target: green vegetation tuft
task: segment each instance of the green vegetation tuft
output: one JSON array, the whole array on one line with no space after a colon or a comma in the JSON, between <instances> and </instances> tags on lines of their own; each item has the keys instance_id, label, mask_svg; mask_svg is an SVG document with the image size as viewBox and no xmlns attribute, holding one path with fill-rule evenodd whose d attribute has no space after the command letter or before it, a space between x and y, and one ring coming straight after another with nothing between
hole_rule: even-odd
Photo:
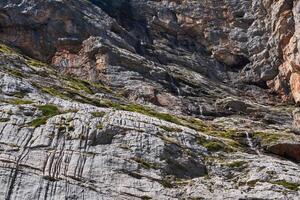
<instances>
[{"instance_id":1,"label":"green vegetation tuft","mask_svg":"<svg viewBox=\"0 0 300 200\"><path fill-rule=\"evenodd\" d=\"M138 157L135 157L131 159L138 163L144 168L147 169L152 169L150 168L157 169L157 165L153 163L147 161L143 159Z\"/></svg>"},{"instance_id":2,"label":"green vegetation tuft","mask_svg":"<svg viewBox=\"0 0 300 200\"><path fill-rule=\"evenodd\" d=\"M2 44L0 44L0 52L6 54L15 54L16 52L11 48L6 45Z\"/></svg>"},{"instance_id":3,"label":"green vegetation tuft","mask_svg":"<svg viewBox=\"0 0 300 200\"><path fill-rule=\"evenodd\" d=\"M8 118L0 118L0 122L7 122L11 120Z\"/></svg>"},{"instance_id":4,"label":"green vegetation tuft","mask_svg":"<svg viewBox=\"0 0 300 200\"><path fill-rule=\"evenodd\" d=\"M56 115L60 114L60 111L57 106L49 104L47 105L39 106L38 109L42 112L42 116L33 120L28 125L33 127L35 128L40 126L46 123L48 119Z\"/></svg>"},{"instance_id":5,"label":"green vegetation tuft","mask_svg":"<svg viewBox=\"0 0 300 200\"><path fill-rule=\"evenodd\" d=\"M284 180L281 180L272 182L270 183L274 184L279 185L291 190L296 191L300 190L299 189L300 184L288 182Z\"/></svg>"},{"instance_id":6,"label":"green vegetation tuft","mask_svg":"<svg viewBox=\"0 0 300 200\"><path fill-rule=\"evenodd\" d=\"M67 94L66 96L63 92L59 91L59 88L53 87L44 87L36 86L43 92L49 94L53 96L54 96L64 99L68 99Z\"/></svg>"},{"instance_id":7,"label":"green vegetation tuft","mask_svg":"<svg viewBox=\"0 0 300 200\"><path fill-rule=\"evenodd\" d=\"M91 113L93 117L98 118L98 117L102 117L107 113L103 112L93 112Z\"/></svg>"},{"instance_id":8,"label":"green vegetation tuft","mask_svg":"<svg viewBox=\"0 0 300 200\"><path fill-rule=\"evenodd\" d=\"M153 199L149 196L141 196L140 198L143 200L150 200Z\"/></svg>"},{"instance_id":9,"label":"green vegetation tuft","mask_svg":"<svg viewBox=\"0 0 300 200\"><path fill-rule=\"evenodd\" d=\"M197 131L205 132L209 132L211 129L211 127L210 127L203 122L202 120L193 118L192 119L188 119L184 121L186 122L182 125L184 125L188 127Z\"/></svg>"},{"instance_id":10,"label":"green vegetation tuft","mask_svg":"<svg viewBox=\"0 0 300 200\"><path fill-rule=\"evenodd\" d=\"M245 161L234 161L236 162L232 162L227 165L229 167L234 168L238 168L242 167L246 164L248 163Z\"/></svg>"},{"instance_id":11,"label":"green vegetation tuft","mask_svg":"<svg viewBox=\"0 0 300 200\"><path fill-rule=\"evenodd\" d=\"M101 123L100 122L97 126L97 129L103 129L104 127L105 126Z\"/></svg>"},{"instance_id":12,"label":"green vegetation tuft","mask_svg":"<svg viewBox=\"0 0 300 200\"><path fill-rule=\"evenodd\" d=\"M82 103L93 105L99 107L111 107L111 103L106 103L110 101L106 100L101 100L90 98L85 95L80 93L80 91L84 90L89 93L92 93L92 90L85 86L83 83L79 84L75 83L72 87L70 86L65 88L58 86L53 85L50 87L35 84L34 86L40 90L44 93L46 93L52 96L55 96L62 99L69 100L73 100Z\"/></svg>"},{"instance_id":13,"label":"green vegetation tuft","mask_svg":"<svg viewBox=\"0 0 300 200\"><path fill-rule=\"evenodd\" d=\"M174 187L172 183L170 183L172 182L166 179L163 179L158 181L163 187L168 188L173 188Z\"/></svg>"},{"instance_id":14,"label":"green vegetation tuft","mask_svg":"<svg viewBox=\"0 0 300 200\"><path fill-rule=\"evenodd\" d=\"M280 140L282 138L289 137L285 135L273 134L275 133L259 132L254 132L253 135L254 138L258 138L261 139L261 143L264 144L268 144L273 143Z\"/></svg>"},{"instance_id":15,"label":"green vegetation tuft","mask_svg":"<svg viewBox=\"0 0 300 200\"><path fill-rule=\"evenodd\" d=\"M231 148L227 146L227 145L220 141L216 140L208 140L204 138L199 138L197 142L200 145L204 146L207 150L212 152L223 151L230 151L231 149Z\"/></svg>"},{"instance_id":16,"label":"green vegetation tuft","mask_svg":"<svg viewBox=\"0 0 300 200\"><path fill-rule=\"evenodd\" d=\"M30 126L36 128L44 124L46 124L46 123L48 119L47 117L40 117L36 119L35 119L28 124Z\"/></svg>"},{"instance_id":17,"label":"green vegetation tuft","mask_svg":"<svg viewBox=\"0 0 300 200\"><path fill-rule=\"evenodd\" d=\"M129 176L133 177L137 179L141 179L142 177L139 173L131 172L127 172Z\"/></svg>"},{"instance_id":18,"label":"green vegetation tuft","mask_svg":"<svg viewBox=\"0 0 300 200\"><path fill-rule=\"evenodd\" d=\"M126 104L128 105L119 104L119 103L106 100L102 102L102 105L106 107L112 107L116 109L121 110L127 111L140 113L146 115L160 119L166 121L181 125L182 125L182 120L179 118L171 115L167 113L161 113L156 111L152 109L141 105L135 104Z\"/></svg>"},{"instance_id":19,"label":"green vegetation tuft","mask_svg":"<svg viewBox=\"0 0 300 200\"><path fill-rule=\"evenodd\" d=\"M14 99L9 102L9 103L17 105L31 104L34 102L30 100L18 99Z\"/></svg>"},{"instance_id":20,"label":"green vegetation tuft","mask_svg":"<svg viewBox=\"0 0 300 200\"><path fill-rule=\"evenodd\" d=\"M212 152L216 151L219 151L224 149L224 144L220 142L216 141L209 141L205 143L202 145L206 148L207 148L208 151L214 151Z\"/></svg>"},{"instance_id":21,"label":"green vegetation tuft","mask_svg":"<svg viewBox=\"0 0 300 200\"><path fill-rule=\"evenodd\" d=\"M60 112L57 106L50 104L46 105L43 105L38 107L40 111L42 111L43 116L51 117L56 115L60 113Z\"/></svg>"},{"instance_id":22,"label":"green vegetation tuft","mask_svg":"<svg viewBox=\"0 0 300 200\"><path fill-rule=\"evenodd\" d=\"M112 93L110 94L114 93L110 88L102 84L98 83L89 82L89 85L90 83L92 87L93 87L98 91L106 92L107 93Z\"/></svg>"},{"instance_id":23,"label":"green vegetation tuft","mask_svg":"<svg viewBox=\"0 0 300 200\"><path fill-rule=\"evenodd\" d=\"M70 88L74 89L75 91L79 90L77 91L83 91L89 94L94 94L93 89L92 91L91 86L89 82L83 80L77 79L70 77L68 77L67 82Z\"/></svg>"},{"instance_id":24,"label":"green vegetation tuft","mask_svg":"<svg viewBox=\"0 0 300 200\"><path fill-rule=\"evenodd\" d=\"M158 127L166 131L167 132L182 132L182 129L173 127L161 126Z\"/></svg>"},{"instance_id":25,"label":"green vegetation tuft","mask_svg":"<svg viewBox=\"0 0 300 200\"><path fill-rule=\"evenodd\" d=\"M12 76L14 76L20 78L24 78L25 76L23 73L15 69L7 68L6 67L6 71Z\"/></svg>"},{"instance_id":26,"label":"green vegetation tuft","mask_svg":"<svg viewBox=\"0 0 300 200\"><path fill-rule=\"evenodd\" d=\"M48 65L40 61L27 57L26 58L26 64L30 66L38 68L47 66Z\"/></svg>"},{"instance_id":27,"label":"green vegetation tuft","mask_svg":"<svg viewBox=\"0 0 300 200\"><path fill-rule=\"evenodd\" d=\"M89 94L94 94L98 92L114 93L113 92L110 88L109 88L99 83L96 83L85 80L80 79L73 77L67 76L62 77L62 79L66 81L66 84L70 90L78 92L79 91L83 91Z\"/></svg>"}]
</instances>

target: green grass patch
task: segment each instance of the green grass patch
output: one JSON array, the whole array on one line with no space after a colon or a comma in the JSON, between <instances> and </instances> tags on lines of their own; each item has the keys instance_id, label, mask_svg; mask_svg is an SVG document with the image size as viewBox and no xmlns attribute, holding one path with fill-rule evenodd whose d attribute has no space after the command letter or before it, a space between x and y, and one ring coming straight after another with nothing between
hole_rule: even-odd
<instances>
[{"instance_id":1,"label":"green grass patch","mask_svg":"<svg viewBox=\"0 0 300 200\"><path fill-rule=\"evenodd\" d=\"M52 96L54 96L58 97L62 99L69 100L73 100L81 103L93 105L99 107L110 107L110 104L107 103L107 101L95 99L90 98L80 93L80 89L70 88L64 88L56 86L46 87L36 85L34 86L38 88L44 93L46 93Z\"/></svg>"},{"instance_id":2,"label":"green grass patch","mask_svg":"<svg viewBox=\"0 0 300 200\"><path fill-rule=\"evenodd\" d=\"M299 189L300 184L288 182L284 180L281 180L272 182L270 183L274 184L279 185L284 187L290 190L296 191L300 190Z\"/></svg>"},{"instance_id":3,"label":"green grass patch","mask_svg":"<svg viewBox=\"0 0 300 200\"><path fill-rule=\"evenodd\" d=\"M77 79L70 77L68 77L67 82L70 88L80 91L83 91L89 94L94 94L94 92L91 88L91 86L89 82L83 80Z\"/></svg>"},{"instance_id":4,"label":"green grass patch","mask_svg":"<svg viewBox=\"0 0 300 200\"><path fill-rule=\"evenodd\" d=\"M35 119L29 123L27 124L30 126L36 128L42 125L46 124L46 123L48 119L47 117L40 117L36 119Z\"/></svg>"},{"instance_id":5,"label":"green grass patch","mask_svg":"<svg viewBox=\"0 0 300 200\"><path fill-rule=\"evenodd\" d=\"M97 126L97 129L103 129L104 127L105 126L101 123L100 122Z\"/></svg>"},{"instance_id":6,"label":"green grass patch","mask_svg":"<svg viewBox=\"0 0 300 200\"><path fill-rule=\"evenodd\" d=\"M59 90L61 89L53 86L54 87L46 87L36 86L43 92L49 94L49 95L58 97L63 99L67 99L66 100L70 98L63 92Z\"/></svg>"},{"instance_id":7,"label":"green grass patch","mask_svg":"<svg viewBox=\"0 0 300 200\"><path fill-rule=\"evenodd\" d=\"M182 132L182 129L173 127L161 126L158 127L166 131L167 132Z\"/></svg>"},{"instance_id":8,"label":"green grass patch","mask_svg":"<svg viewBox=\"0 0 300 200\"><path fill-rule=\"evenodd\" d=\"M124 105L119 103L106 100L107 101L102 101L102 105L109 107L115 108L119 110L122 110L126 111L135 112L153 117L166 121L181 125L182 124L182 120L177 117L171 115L167 113L161 113L156 111L152 109L141 105L135 104L130 104Z\"/></svg>"},{"instance_id":9,"label":"green grass patch","mask_svg":"<svg viewBox=\"0 0 300 200\"><path fill-rule=\"evenodd\" d=\"M272 133L260 132L254 132L253 134L253 138L257 139L255 138L261 139L261 144L264 145L268 145L275 142L281 140L279 139L290 137L286 135L281 135Z\"/></svg>"},{"instance_id":10,"label":"green grass patch","mask_svg":"<svg viewBox=\"0 0 300 200\"><path fill-rule=\"evenodd\" d=\"M163 180L158 180L158 181L163 187L168 188L173 188L174 187L172 183L170 183L172 182L166 179L161 179Z\"/></svg>"},{"instance_id":11,"label":"green grass patch","mask_svg":"<svg viewBox=\"0 0 300 200\"><path fill-rule=\"evenodd\" d=\"M27 57L26 56L26 61L25 61L27 65L38 68L47 66L48 65L40 61Z\"/></svg>"},{"instance_id":12,"label":"green grass patch","mask_svg":"<svg viewBox=\"0 0 300 200\"><path fill-rule=\"evenodd\" d=\"M190 118L192 119L187 119L186 118L185 123L182 124L192 129L203 132L207 132L211 130L211 127L206 124L201 120L200 119Z\"/></svg>"},{"instance_id":13,"label":"green grass patch","mask_svg":"<svg viewBox=\"0 0 300 200\"><path fill-rule=\"evenodd\" d=\"M181 124L181 120L178 118L167 113L162 113L158 112L146 107L140 105L134 104L131 104L127 105L120 105L120 108L123 110L133 112L137 112L143 114L160 119L166 121L171 122L177 124Z\"/></svg>"},{"instance_id":14,"label":"green grass patch","mask_svg":"<svg viewBox=\"0 0 300 200\"><path fill-rule=\"evenodd\" d=\"M2 122L2 123L10 121L10 119L8 118L0 118L0 122Z\"/></svg>"},{"instance_id":15,"label":"green grass patch","mask_svg":"<svg viewBox=\"0 0 300 200\"><path fill-rule=\"evenodd\" d=\"M0 44L0 52L6 54L11 54L9 55L13 54L16 54L16 52L11 48L6 45L2 44Z\"/></svg>"},{"instance_id":16,"label":"green grass patch","mask_svg":"<svg viewBox=\"0 0 300 200\"><path fill-rule=\"evenodd\" d=\"M96 118L105 116L106 113L104 112L92 112L92 114L91 112L92 116Z\"/></svg>"},{"instance_id":17,"label":"green grass patch","mask_svg":"<svg viewBox=\"0 0 300 200\"><path fill-rule=\"evenodd\" d=\"M24 56L20 50L19 49L15 49L8 46L4 44L0 44L0 52L8 55L18 55L24 58L27 65L35 67L39 67L46 66L48 65L42 62L31 58L27 56Z\"/></svg>"},{"instance_id":18,"label":"green grass patch","mask_svg":"<svg viewBox=\"0 0 300 200\"><path fill-rule=\"evenodd\" d=\"M108 93L114 93L110 88L104 85L103 84L90 82L90 84L97 90L95 91L100 91Z\"/></svg>"},{"instance_id":19,"label":"green grass patch","mask_svg":"<svg viewBox=\"0 0 300 200\"><path fill-rule=\"evenodd\" d=\"M60 112L57 106L50 104L46 105L38 106L39 110L42 111L43 116L50 116L48 117L54 116L60 113Z\"/></svg>"},{"instance_id":20,"label":"green grass patch","mask_svg":"<svg viewBox=\"0 0 300 200\"><path fill-rule=\"evenodd\" d=\"M30 104L34 103L34 102L30 100L18 99L12 99L14 100L10 100L9 103L17 105L21 105Z\"/></svg>"},{"instance_id":21,"label":"green grass patch","mask_svg":"<svg viewBox=\"0 0 300 200\"><path fill-rule=\"evenodd\" d=\"M42 112L42 116L35 119L28 124L30 126L35 128L40 126L46 123L48 119L56 115L60 114L60 111L57 106L49 104L47 105L38 106L38 109Z\"/></svg>"},{"instance_id":22,"label":"green grass patch","mask_svg":"<svg viewBox=\"0 0 300 200\"><path fill-rule=\"evenodd\" d=\"M8 70L8 68L6 69L9 74L15 77L22 78L26 77L25 76L22 72L18 71L19 70L9 68Z\"/></svg>"},{"instance_id":23,"label":"green grass patch","mask_svg":"<svg viewBox=\"0 0 300 200\"><path fill-rule=\"evenodd\" d=\"M223 143L216 141L210 141L205 143L202 145L206 148L207 148L208 151L214 151L212 152L223 150L225 145Z\"/></svg>"},{"instance_id":24,"label":"green grass patch","mask_svg":"<svg viewBox=\"0 0 300 200\"><path fill-rule=\"evenodd\" d=\"M220 141L216 140L208 140L204 138L198 138L197 144L201 145L207 149L207 150L213 152L224 151L228 151L232 148L229 148L227 145Z\"/></svg>"},{"instance_id":25,"label":"green grass patch","mask_svg":"<svg viewBox=\"0 0 300 200\"><path fill-rule=\"evenodd\" d=\"M110 88L109 88L100 83L91 82L89 81L76 78L68 76L66 76L62 77L63 81L64 79L71 90L76 90L83 91L89 94L94 94L98 92L114 93L113 92Z\"/></svg>"}]
</instances>

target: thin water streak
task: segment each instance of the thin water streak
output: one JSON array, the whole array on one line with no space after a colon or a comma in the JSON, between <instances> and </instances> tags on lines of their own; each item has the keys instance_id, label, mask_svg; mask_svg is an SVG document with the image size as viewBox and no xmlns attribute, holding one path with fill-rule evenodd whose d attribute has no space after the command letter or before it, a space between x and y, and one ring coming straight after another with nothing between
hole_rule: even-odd
<instances>
[{"instance_id":1,"label":"thin water streak","mask_svg":"<svg viewBox=\"0 0 300 200\"><path fill-rule=\"evenodd\" d=\"M181 96L181 91L180 90L175 83L175 82L172 76L170 76L171 82L171 86L176 89L178 97L179 96Z\"/></svg>"},{"instance_id":2,"label":"thin water streak","mask_svg":"<svg viewBox=\"0 0 300 200\"><path fill-rule=\"evenodd\" d=\"M247 143L251 150L255 151L259 156L261 155L259 151L254 145L251 138L250 137L248 132L247 131L245 132L246 134Z\"/></svg>"}]
</instances>

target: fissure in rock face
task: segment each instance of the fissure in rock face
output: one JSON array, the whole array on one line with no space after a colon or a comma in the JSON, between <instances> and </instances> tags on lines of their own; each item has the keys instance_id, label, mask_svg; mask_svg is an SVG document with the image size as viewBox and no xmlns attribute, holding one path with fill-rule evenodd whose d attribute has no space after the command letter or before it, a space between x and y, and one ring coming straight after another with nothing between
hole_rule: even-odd
<instances>
[{"instance_id":1,"label":"fissure in rock face","mask_svg":"<svg viewBox=\"0 0 300 200\"><path fill-rule=\"evenodd\" d=\"M0 187L0 199L10 200L27 199L212 199L298 199L300 195L300 162L299 110L296 106L300 103L299 24L300 2L296 0L175 0L1 0L0 5Z\"/></svg>"}]
</instances>

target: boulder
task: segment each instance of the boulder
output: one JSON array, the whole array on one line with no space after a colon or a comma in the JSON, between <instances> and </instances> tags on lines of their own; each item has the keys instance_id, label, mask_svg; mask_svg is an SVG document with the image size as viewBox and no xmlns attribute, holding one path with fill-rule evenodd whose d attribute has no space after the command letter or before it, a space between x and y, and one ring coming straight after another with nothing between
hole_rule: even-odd
<instances>
[{"instance_id":1,"label":"boulder","mask_svg":"<svg viewBox=\"0 0 300 200\"><path fill-rule=\"evenodd\" d=\"M272 145L268 147L267 146L267 151L271 152L272 153L288 159L298 162L300 162L300 143L294 142L286 142L288 143L282 142L284 143L280 143Z\"/></svg>"}]
</instances>

